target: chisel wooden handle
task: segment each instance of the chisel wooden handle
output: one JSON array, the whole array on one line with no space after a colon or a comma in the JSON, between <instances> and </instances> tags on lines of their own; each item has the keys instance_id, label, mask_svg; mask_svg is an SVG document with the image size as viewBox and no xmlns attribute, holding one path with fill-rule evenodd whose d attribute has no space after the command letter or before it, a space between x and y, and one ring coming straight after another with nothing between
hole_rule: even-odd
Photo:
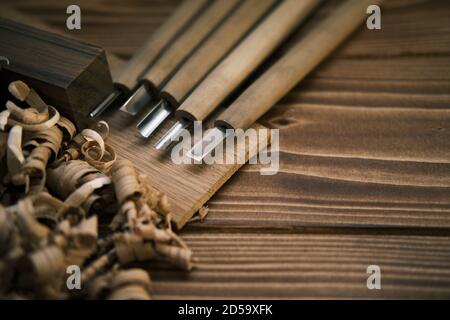
<instances>
[{"instance_id":1,"label":"chisel wooden handle","mask_svg":"<svg viewBox=\"0 0 450 320\"><path fill-rule=\"evenodd\" d=\"M114 79L116 84L126 90L132 90L138 83L140 76L149 65L160 55L164 48L168 46L183 30L210 2L207 0L185 0L162 26L148 40L121 71L117 79Z\"/></svg>"},{"instance_id":2,"label":"chisel wooden handle","mask_svg":"<svg viewBox=\"0 0 450 320\"><path fill-rule=\"evenodd\" d=\"M253 72L260 63L264 61L283 40L306 18L322 0L285 0L253 31L203 80L176 111L177 117L187 118L193 120L202 120L214 110L232 91L236 89L241 82Z\"/></svg>"},{"instance_id":3,"label":"chisel wooden handle","mask_svg":"<svg viewBox=\"0 0 450 320\"><path fill-rule=\"evenodd\" d=\"M351 34L355 31L367 15L366 10L369 5L382 3L380 0L346 0L336 11L332 11L326 19L315 26L292 48L260 77L220 115L216 121L216 125L234 129L239 128L245 129L250 126L284 96L301 80L332 52Z\"/></svg>"},{"instance_id":4,"label":"chisel wooden handle","mask_svg":"<svg viewBox=\"0 0 450 320\"><path fill-rule=\"evenodd\" d=\"M162 56L158 58L148 71L142 76L141 80L145 81L152 91L158 91L164 83L175 72L177 68L208 35L229 15L239 2L239 0L214 0L190 26L181 36L167 48Z\"/></svg>"},{"instance_id":5,"label":"chisel wooden handle","mask_svg":"<svg viewBox=\"0 0 450 320\"><path fill-rule=\"evenodd\" d=\"M177 107L209 71L238 43L273 6L279 0L245 0L214 32L183 64L183 65L161 90L161 98L166 100L175 108Z\"/></svg>"}]
</instances>

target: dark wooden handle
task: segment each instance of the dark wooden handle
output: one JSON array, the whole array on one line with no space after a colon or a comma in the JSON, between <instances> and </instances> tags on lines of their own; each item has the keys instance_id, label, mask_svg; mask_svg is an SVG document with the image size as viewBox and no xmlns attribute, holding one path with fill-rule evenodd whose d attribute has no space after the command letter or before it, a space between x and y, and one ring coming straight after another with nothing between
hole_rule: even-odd
<instances>
[{"instance_id":1,"label":"dark wooden handle","mask_svg":"<svg viewBox=\"0 0 450 320\"><path fill-rule=\"evenodd\" d=\"M176 70L181 64L206 37L226 18L239 2L239 0L216 0L190 25L188 29L175 40L167 49L161 57L159 57L149 70L142 76L142 80L146 81L153 89L160 89L161 87Z\"/></svg>"},{"instance_id":2,"label":"dark wooden handle","mask_svg":"<svg viewBox=\"0 0 450 320\"><path fill-rule=\"evenodd\" d=\"M252 32L203 80L182 104L178 109L176 115L179 117L185 117L197 120L202 120L214 110L231 92L237 88L240 83L253 72L293 30L308 16L321 1L319 0L285 0Z\"/></svg>"},{"instance_id":3,"label":"dark wooden handle","mask_svg":"<svg viewBox=\"0 0 450 320\"><path fill-rule=\"evenodd\" d=\"M241 128L245 129L252 125L256 120L266 112L285 95L301 80L342 43L359 26L366 16L366 10L369 5L382 3L380 0L348 0L316 26L307 34L278 61L260 77L228 108L222 113L216 121L216 125L232 128Z\"/></svg>"},{"instance_id":4,"label":"dark wooden handle","mask_svg":"<svg viewBox=\"0 0 450 320\"><path fill-rule=\"evenodd\" d=\"M207 74L213 67L217 65L220 61L255 25L273 6L279 0L245 0L239 7L224 23L220 25L202 46L198 49L184 62L182 66L163 88L160 96L170 102L173 107L178 107L179 105L194 88Z\"/></svg>"},{"instance_id":5,"label":"dark wooden handle","mask_svg":"<svg viewBox=\"0 0 450 320\"><path fill-rule=\"evenodd\" d=\"M26 24L39 29L58 34L71 38L77 38L70 35L72 34L51 27L45 23L31 15L25 14L12 7L6 5L0 4L0 17L6 18L12 20ZM126 64L125 61L119 58L110 52L106 51L107 58L113 80L117 79L119 74Z\"/></svg>"},{"instance_id":6,"label":"dark wooden handle","mask_svg":"<svg viewBox=\"0 0 450 320\"><path fill-rule=\"evenodd\" d=\"M208 0L185 0L175 11L170 17L146 42L121 71L117 79L114 79L116 84L122 86L126 89L131 90L139 83L139 77L153 61L154 62L164 49L166 47L175 39L177 35L181 33L186 26L209 4Z\"/></svg>"}]
</instances>

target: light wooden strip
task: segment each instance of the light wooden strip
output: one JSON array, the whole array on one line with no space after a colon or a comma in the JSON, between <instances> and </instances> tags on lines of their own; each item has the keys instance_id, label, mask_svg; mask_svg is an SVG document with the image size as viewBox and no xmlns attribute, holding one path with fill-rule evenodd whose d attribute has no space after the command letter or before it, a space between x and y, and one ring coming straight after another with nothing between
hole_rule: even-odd
<instances>
[{"instance_id":1,"label":"light wooden strip","mask_svg":"<svg viewBox=\"0 0 450 320\"><path fill-rule=\"evenodd\" d=\"M167 194L173 209L173 217L177 227L181 228L205 203L243 164L228 164L200 165L194 164L175 164L170 157L170 151L164 154L152 147L170 127L174 124L174 120L166 122L154 137L145 140L135 129L135 122L139 117L132 117L122 112L117 112L105 118L112 127L110 142L120 156L131 160L140 171L150 176L152 185L161 191ZM267 145L260 144L246 150L246 160L252 157ZM265 127L257 124L252 129L260 129ZM242 141L236 148L244 148Z\"/></svg>"}]
</instances>

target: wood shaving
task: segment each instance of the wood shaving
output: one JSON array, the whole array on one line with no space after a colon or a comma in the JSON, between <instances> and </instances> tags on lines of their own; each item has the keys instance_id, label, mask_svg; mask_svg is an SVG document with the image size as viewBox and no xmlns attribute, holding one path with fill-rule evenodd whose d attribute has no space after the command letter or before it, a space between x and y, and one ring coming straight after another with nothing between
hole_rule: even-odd
<instances>
[{"instance_id":1,"label":"wood shaving","mask_svg":"<svg viewBox=\"0 0 450 320\"><path fill-rule=\"evenodd\" d=\"M109 125L103 121L78 133L74 124L68 119L60 116L55 108L47 105L37 92L22 82L13 82L8 86L9 92L20 102L7 101L6 110L0 113L0 159L0 172L5 172L0 187L0 298L17 299L150 299L151 280L147 271L138 268L128 269L128 265L154 260L165 261L185 270L192 269L192 252L180 237L173 232L171 224L171 208L167 197L152 186L150 177L138 173L129 160L116 160L116 152L108 145ZM80 268L81 290L69 290L66 283L68 277L67 268L74 265ZM99 234L99 218L111 227ZM28 108L21 108L19 102L28 104Z\"/></svg>"},{"instance_id":2,"label":"wood shaving","mask_svg":"<svg viewBox=\"0 0 450 320\"><path fill-rule=\"evenodd\" d=\"M198 211L189 221L190 222L204 222L209 212L209 208L206 206L202 206Z\"/></svg>"}]
</instances>

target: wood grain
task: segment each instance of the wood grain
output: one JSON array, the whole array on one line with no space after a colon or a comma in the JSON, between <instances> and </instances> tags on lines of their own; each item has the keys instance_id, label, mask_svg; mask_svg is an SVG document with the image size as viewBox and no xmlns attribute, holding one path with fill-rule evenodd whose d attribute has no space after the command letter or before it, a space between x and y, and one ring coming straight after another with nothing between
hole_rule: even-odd
<instances>
[{"instance_id":1,"label":"wood grain","mask_svg":"<svg viewBox=\"0 0 450 320\"><path fill-rule=\"evenodd\" d=\"M306 226L323 226L345 228L403 228L407 233L408 227L424 229L437 227L447 230L449 226L450 185L449 154L449 111L450 107L449 86L450 48L447 35L448 22L441 13L450 9L446 1L430 1L402 10L385 11L382 33L388 35L383 43L381 34L365 37L358 34L303 83L299 85L263 119L263 124L280 129L280 173L273 177L261 177L256 167L246 166L209 203L211 214L206 223L212 226L271 226L291 229ZM424 23L433 19L427 32L435 38L434 44L429 46L414 41L412 35L418 32L420 40L425 38ZM409 35L400 46L395 46L403 33ZM378 40L376 47L372 45L374 36ZM421 21L416 27L411 21ZM435 54L439 47L440 55ZM429 48L429 54L423 54Z\"/></svg>"},{"instance_id":2,"label":"wood grain","mask_svg":"<svg viewBox=\"0 0 450 320\"><path fill-rule=\"evenodd\" d=\"M359 299L414 298L450 298L450 237L440 237L345 235L317 235L252 233L184 233L183 237L194 251L199 261L193 271L189 273L180 272L162 265L150 265L153 285L153 298L160 299L292 299L355 298ZM368 290L366 284L368 275L366 271L369 265L380 265L382 275L381 290Z\"/></svg>"},{"instance_id":3,"label":"wood grain","mask_svg":"<svg viewBox=\"0 0 450 320\"><path fill-rule=\"evenodd\" d=\"M201 164L177 164L171 158L171 152L163 153L152 147L176 121L167 121L155 135L148 139L143 138L135 129L135 124L139 117L134 117L122 112L109 113L106 119L111 127L110 143L121 157L131 160L140 171L151 177L152 185L167 195L173 210L173 218L178 228L183 227L204 204L243 164L217 164L211 165ZM258 145L246 148L245 159L249 159L267 145L262 143ZM243 140L236 147L244 149ZM264 127L255 124L254 129L259 129Z\"/></svg>"},{"instance_id":4,"label":"wood grain","mask_svg":"<svg viewBox=\"0 0 450 320\"><path fill-rule=\"evenodd\" d=\"M255 80L219 117L216 121L216 125L234 129L245 129L254 123L290 91L299 82L320 65L322 61L332 53L359 28L366 17L366 8L371 5L380 5L382 1L368 0L346 0L314 27L306 31L300 30L305 35L287 51ZM244 109L246 114L241 114Z\"/></svg>"},{"instance_id":5,"label":"wood grain","mask_svg":"<svg viewBox=\"0 0 450 320\"><path fill-rule=\"evenodd\" d=\"M449 298L449 260L450 171L448 165L448 118L450 83L449 1L443 0L425 1L407 1L406 7L395 7L404 0L389 0L389 8L383 10L382 31L361 30L320 68L292 91L263 119L263 123L280 129L280 174L270 177L261 177L257 166L246 165L225 184L208 203L210 212L205 223L191 223L182 234L200 260L197 267L188 275L161 265L149 265L154 285L153 298L325 298ZM103 46L124 57L130 57L139 46L173 11L178 2L156 0L123 2L115 0L80 0L84 15L84 28L77 36ZM4 0L12 2L24 12L64 31L65 1ZM365 288L366 270L368 264L379 264L385 272L381 291L370 291Z\"/></svg>"}]
</instances>

